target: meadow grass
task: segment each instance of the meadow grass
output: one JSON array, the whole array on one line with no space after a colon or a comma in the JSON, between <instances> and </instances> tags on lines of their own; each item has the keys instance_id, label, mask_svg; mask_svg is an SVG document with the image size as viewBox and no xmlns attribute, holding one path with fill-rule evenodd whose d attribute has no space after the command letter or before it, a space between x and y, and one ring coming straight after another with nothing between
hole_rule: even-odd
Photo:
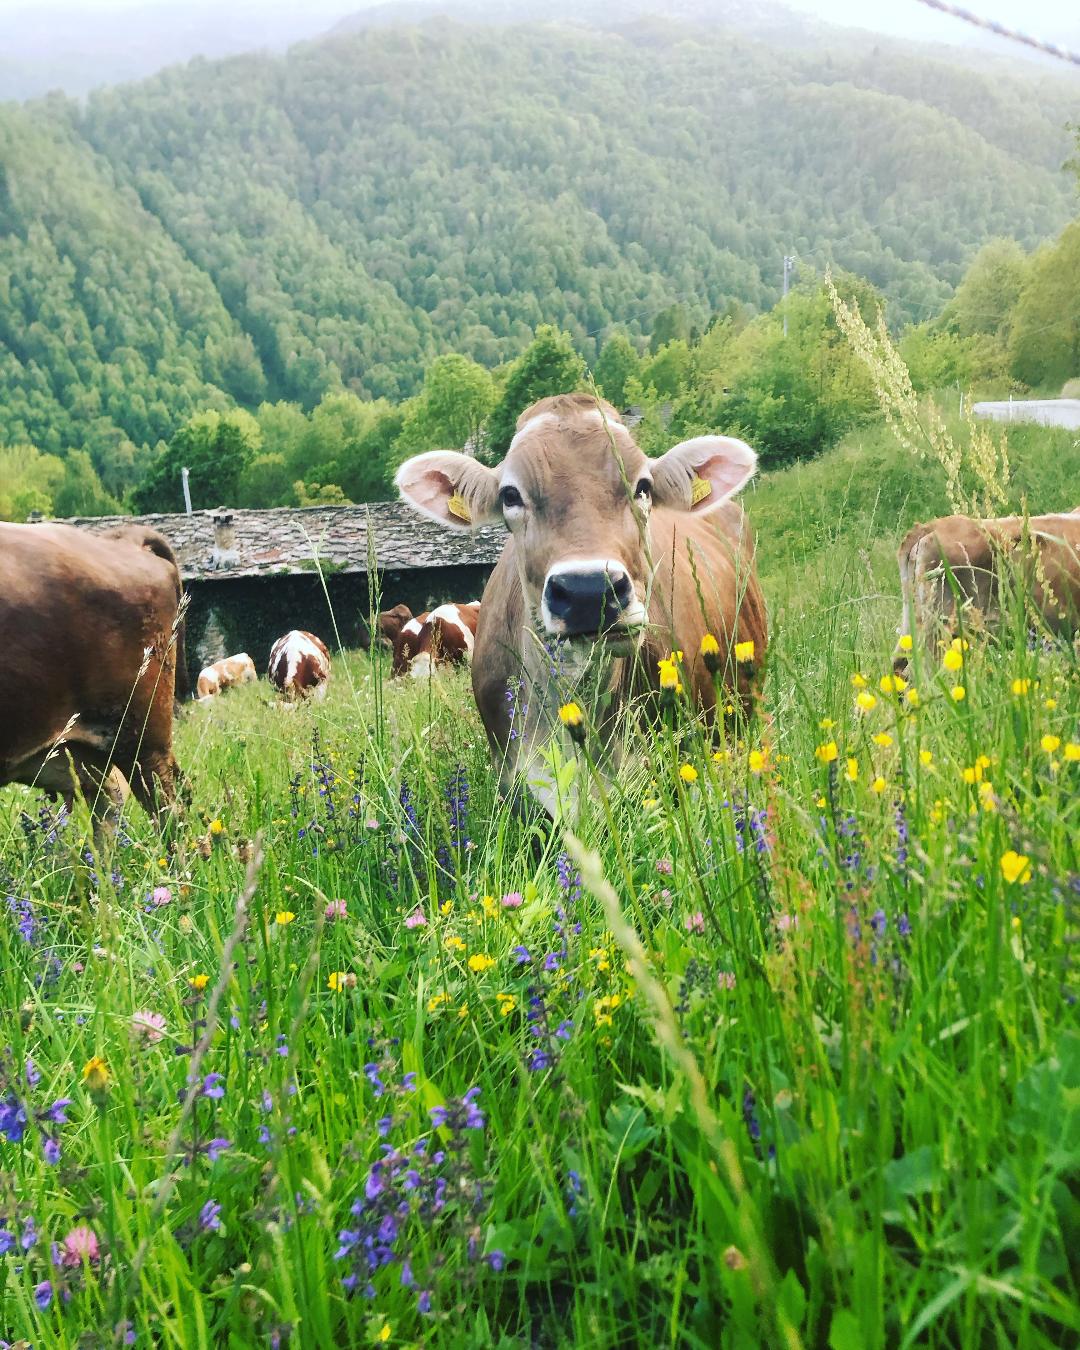
<instances>
[{"instance_id":1,"label":"meadow grass","mask_svg":"<svg viewBox=\"0 0 1080 1350\"><path fill-rule=\"evenodd\" d=\"M284 711L262 681L183 715L176 735L193 802L168 845L134 808L114 841L94 850L84 811L65 822L34 793L8 788L0 799L2 1040L0 1099L0 1339L41 1346L597 1346L1060 1347L1080 1336L1080 1020L1078 1016L1080 688L1074 652L1030 641L1019 618L992 647L973 636L957 671L918 651L911 688L887 686L899 607L890 557L901 509L863 482L842 496L810 466L799 483L760 487L751 506L762 537L774 633L762 720L719 750L677 704L635 741L633 765L602 787L569 739L563 752L587 805L573 834L527 826L500 801L465 676L392 686L380 658L338 657L327 703ZM818 547L796 556L782 517L819 520Z\"/></svg>"}]
</instances>

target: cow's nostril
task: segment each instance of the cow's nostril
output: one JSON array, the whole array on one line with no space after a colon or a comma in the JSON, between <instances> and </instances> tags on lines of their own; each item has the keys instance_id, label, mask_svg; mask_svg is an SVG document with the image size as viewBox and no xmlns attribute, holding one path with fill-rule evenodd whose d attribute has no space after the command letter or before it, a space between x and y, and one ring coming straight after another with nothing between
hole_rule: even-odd
<instances>
[{"instance_id":1,"label":"cow's nostril","mask_svg":"<svg viewBox=\"0 0 1080 1350\"><path fill-rule=\"evenodd\" d=\"M633 594L633 588L630 578L626 572L621 571L608 573L611 590L620 607L625 608L631 601Z\"/></svg>"}]
</instances>

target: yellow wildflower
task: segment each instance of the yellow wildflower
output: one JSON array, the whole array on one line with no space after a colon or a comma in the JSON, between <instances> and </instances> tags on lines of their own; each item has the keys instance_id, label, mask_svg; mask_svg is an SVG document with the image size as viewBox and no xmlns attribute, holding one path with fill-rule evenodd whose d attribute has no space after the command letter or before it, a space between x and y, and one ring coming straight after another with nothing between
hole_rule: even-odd
<instances>
[{"instance_id":1,"label":"yellow wildflower","mask_svg":"<svg viewBox=\"0 0 1080 1350\"><path fill-rule=\"evenodd\" d=\"M846 776L848 780L854 782L858 780L859 769L858 760L853 757L848 757L846 764Z\"/></svg>"},{"instance_id":2,"label":"yellow wildflower","mask_svg":"<svg viewBox=\"0 0 1080 1350\"><path fill-rule=\"evenodd\" d=\"M559 716L562 723L570 733L572 738L580 741L584 735L584 718L582 710L576 702L568 702L560 707Z\"/></svg>"},{"instance_id":3,"label":"yellow wildflower","mask_svg":"<svg viewBox=\"0 0 1080 1350\"><path fill-rule=\"evenodd\" d=\"M1013 695L1018 696L1026 695L1030 692L1031 682L1030 678L1014 678L1011 684L1011 691Z\"/></svg>"},{"instance_id":4,"label":"yellow wildflower","mask_svg":"<svg viewBox=\"0 0 1080 1350\"><path fill-rule=\"evenodd\" d=\"M702 637L699 649L699 653L709 673L716 674L720 667L720 649L717 640L712 634L707 633Z\"/></svg>"},{"instance_id":5,"label":"yellow wildflower","mask_svg":"<svg viewBox=\"0 0 1080 1350\"><path fill-rule=\"evenodd\" d=\"M730 751L726 749L714 751L711 757L713 762L718 765L726 763L730 760Z\"/></svg>"},{"instance_id":6,"label":"yellow wildflower","mask_svg":"<svg viewBox=\"0 0 1080 1350\"><path fill-rule=\"evenodd\" d=\"M475 973L482 973L494 966L496 963L493 957L481 953L476 953L468 958L468 967Z\"/></svg>"},{"instance_id":7,"label":"yellow wildflower","mask_svg":"<svg viewBox=\"0 0 1080 1350\"><path fill-rule=\"evenodd\" d=\"M955 685L950 691L950 696L954 702L962 702L966 697L966 688L962 685Z\"/></svg>"},{"instance_id":8,"label":"yellow wildflower","mask_svg":"<svg viewBox=\"0 0 1080 1350\"><path fill-rule=\"evenodd\" d=\"M1046 699L1044 702L1044 708L1048 711L1053 711L1057 709L1058 703L1056 699L1051 697Z\"/></svg>"},{"instance_id":9,"label":"yellow wildflower","mask_svg":"<svg viewBox=\"0 0 1080 1350\"><path fill-rule=\"evenodd\" d=\"M888 732L878 732L872 738L873 742L881 748L888 748L892 746L893 742L893 738Z\"/></svg>"},{"instance_id":10,"label":"yellow wildflower","mask_svg":"<svg viewBox=\"0 0 1080 1350\"><path fill-rule=\"evenodd\" d=\"M390 1340L391 1332L391 1324L388 1322L384 1324L376 1335L375 1340L380 1343L385 1343Z\"/></svg>"},{"instance_id":11,"label":"yellow wildflower","mask_svg":"<svg viewBox=\"0 0 1080 1350\"><path fill-rule=\"evenodd\" d=\"M943 659L943 665L946 670L954 673L962 669L964 662L963 654L956 647L950 647L945 653Z\"/></svg>"},{"instance_id":12,"label":"yellow wildflower","mask_svg":"<svg viewBox=\"0 0 1080 1350\"><path fill-rule=\"evenodd\" d=\"M679 770L679 775L682 781L688 785L693 785L698 779L698 772L691 764L683 764Z\"/></svg>"},{"instance_id":13,"label":"yellow wildflower","mask_svg":"<svg viewBox=\"0 0 1080 1350\"><path fill-rule=\"evenodd\" d=\"M356 981L356 975L343 971L334 971L329 974L327 987L332 991L337 992L343 992L346 988L355 987Z\"/></svg>"},{"instance_id":14,"label":"yellow wildflower","mask_svg":"<svg viewBox=\"0 0 1080 1350\"><path fill-rule=\"evenodd\" d=\"M224 828L223 824L220 818L216 818L210 822L209 829L210 834L216 836L220 835L223 832Z\"/></svg>"},{"instance_id":15,"label":"yellow wildflower","mask_svg":"<svg viewBox=\"0 0 1080 1350\"><path fill-rule=\"evenodd\" d=\"M459 1019L463 1019L467 1017L469 1012L469 1007L467 1001L458 1006L457 1013Z\"/></svg>"},{"instance_id":16,"label":"yellow wildflower","mask_svg":"<svg viewBox=\"0 0 1080 1350\"><path fill-rule=\"evenodd\" d=\"M1030 860L1027 855L1020 854L1014 850L1010 849L1001 857L1000 866L1006 883L1011 884L1018 882L1022 885L1027 884L1031 878Z\"/></svg>"},{"instance_id":17,"label":"yellow wildflower","mask_svg":"<svg viewBox=\"0 0 1080 1350\"><path fill-rule=\"evenodd\" d=\"M831 763L837 759L839 753L836 741L829 741L818 746L814 752L819 761L826 764Z\"/></svg>"},{"instance_id":18,"label":"yellow wildflower","mask_svg":"<svg viewBox=\"0 0 1080 1350\"><path fill-rule=\"evenodd\" d=\"M1041 737L1040 744L1042 750L1046 753L1052 754L1058 750L1061 744L1061 737L1050 734L1046 734Z\"/></svg>"},{"instance_id":19,"label":"yellow wildflower","mask_svg":"<svg viewBox=\"0 0 1080 1350\"><path fill-rule=\"evenodd\" d=\"M960 652L968 650L970 645L966 639L958 637L952 639L950 646L951 649Z\"/></svg>"},{"instance_id":20,"label":"yellow wildflower","mask_svg":"<svg viewBox=\"0 0 1080 1350\"><path fill-rule=\"evenodd\" d=\"M748 767L751 773L758 775L762 773L766 766L768 753L767 749L756 749L750 751L748 757Z\"/></svg>"},{"instance_id":21,"label":"yellow wildflower","mask_svg":"<svg viewBox=\"0 0 1080 1350\"><path fill-rule=\"evenodd\" d=\"M885 791L887 785L885 778L879 775L872 781L871 788L874 793L880 795Z\"/></svg>"},{"instance_id":22,"label":"yellow wildflower","mask_svg":"<svg viewBox=\"0 0 1080 1350\"><path fill-rule=\"evenodd\" d=\"M516 1000L513 994L505 993L498 993L496 997L498 1001L498 1009L500 1016L505 1017L511 1014L514 1010L516 1006Z\"/></svg>"},{"instance_id":23,"label":"yellow wildflower","mask_svg":"<svg viewBox=\"0 0 1080 1350\"><path fill-rule=\"evenodd\" d=\"M991 813L997 811L997 804L992 783L988 780L984 780L979 783L978 792L980 804L984 810Z\"/></svg>"},{"instance_id":24,"label":"yellow wildflower","mask_svg":"<svg viewBox=\"0 0 1080 1350\"><path fill-rule=\"evenodd\" d=\"M286 910L276 912L275 921L276 925L281 926L286 926L294 921L296 916L294 912Z\"/></svg>"},{"instance_id":25,"label":"yellow wildflower","mask_svg":"<svg viewBox=\"0 0 1080 1350\"><path fill-rule=\"evenodd\" d=\"M825 809L827 805L827 799L823 796L818 796L815 800L815 805L820 809Z\"/></svg>"},{"instance_id":26,"label":"yellow wildflower","mask_svg":"<svg viewBox=\"0 0 1080 1350\"><path fill-rule=\"evenodd\" d=\"M465 942L459 936L451 934L445 938L445 946L454 951L464 951L466 947Z\"/></svg>"},{"instance_id":27,"label":"yellow wildflower","mask_svg":"<svg viewBox=\"0 0 1080 1350\"><path fill-rule=\"evenodd\" d=\"M867 681L860 673L856 672L851 677L851 683L854 688L858 689L862 689L866 687Z\"/></svg>"},{"instance_id":28,"label":"yellow wildflower","mask_svg":"<svg viewBox=\"0 0 1080 1350\"><path fill-rule=\"evenodd\" d=\"M192 988L198 991L204 990L209 982L209 974L201 973L190 978L189 983Z\"/></svg>"},{"instance_id":29,"label":"yellow wildflower","mask_svg":"<svg viewBox=\"0 0 1080 1350\"><path fill-rule=\"evenodd\" d=\"M747 640L745 641L737 642L734 649L737 662L743 663L753 661L755 656L755 644L754 640Z\"/></svg>"},{"instance_id":30,"label":"yellow wildflower","mask_svg":"<svg viewBox=\"0 0 1080 1350\"><path fill-rule=\"evenodd\" d=\"M836 725L833 719L827 717L820 720L819 724L819 728L824 731L830 730Z\"/></svg>"},{"instance_id":31,"label":"yellow wildflower","mask_svg":"<svg viewBox=\"0 0 1080 1350\"><path fill-rule=\"evenodd\" d=\"M864 712L871 712L876 706L878 701L876 696L866 690L862 690L856 697L855 701L858 708Z\"/></svg>"},{"instance_id":32,"label":"yellow wildflower","mask_svg":"<svg viewBox=\"0 0 1080 1350\"><path fill-rule=\"evenodd\" d=\"M918 690L913 687L907 690L905 694L905 699L909 706L913 708L918 708L921 703L921 699Z\"/></svg>"},{"instance_id":33,"label":"yellow wildflower","mask_svg":"<svg viewBox=\"0 0 1080 1350\"><path fill-rule=\"evenodd\" d=\"M427 1006L427 1010L432 1013L436 1012L442 1004L448 1002L450 997L447 993L443 992L432 996L428 999Z\"/></svg>"},{"instance_id":34,"label":"yellow wildflower","mask_svg":"<svg viewBox=\"0 0 1080 1350\"><path fill-rule=\"evenodd\" d=\"M904 634L899 637L898 642L898 646L901 651L910 652L913 648L913 640L911 634Z\"/></svg>"},{"instance_id":35,"label":"yellow wildflower","mask_svg":"<svg viewBox=\"0 0 1080 1350\"><path fill-rule=\"evenodd\" d=\"M1064 752L1064 759L1069 762L1076 762L1080 761L1080 743L1070 742L1065 743Z\"/></svg>"},{"instance_id":36,"label":"yellow wildflower","mask_svg":"<svg viewBox=\"0 0 1080 1350\"><path fill-rule=\"evenodd\" d=\"M668 694L677 694L681 692L682 688L677 667L674 658L662 658L658 661L659 683L661 691Z\"/></svg>"},{"instance_id":37,"label":"yellow wildflower","mask_svg":"<svg viewBox=\"0 0 1080 1350\"><path fill-rule=\"evenodd\" d=\"M907 687L907 682L903 677L893 674L887 674L880 679L879 686L882 693L887 694L891 693L902 694Z\"/></svg>"},{"instance_id":38,"label":"yellow wildflower","mask_svg":"<svg viewBox=\"0 0 1080 1350\"><path fill-rule=\"evenodd\" d=\"M442 915L447 916L453 911L453 901L448 899L439 906L440 912Z\"/></svg>"},{"instance_id":39,"label":"yellow wildflower","mask_svg":"<svg viewBox=\"0 0 1080 1350\"><path fill-rule=\"evenodd\" d=\"M83 1083L91 1093L101 1093L109 1086L110 1074L105 1060L99 1056L93 1056L85 1063L83 1071Z\"/></svg>"},{"instance_id":40,"label":"yellow wildflower","mask_svg":"<svg viewBox=\"0 0 1080 1350\"><path fill-rule=\"evenodd\" d=\"M933 753L927 749L922 749L919 753L919 757L921 764L925 767L930 767L933 762Z\"/></svg>"}]
</instances>

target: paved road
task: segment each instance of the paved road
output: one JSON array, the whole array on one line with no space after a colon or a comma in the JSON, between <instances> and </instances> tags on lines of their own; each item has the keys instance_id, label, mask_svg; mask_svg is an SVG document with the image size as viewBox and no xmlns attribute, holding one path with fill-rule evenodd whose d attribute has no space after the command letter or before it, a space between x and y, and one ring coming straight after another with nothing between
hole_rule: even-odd
<instances>
[{"instance_id":1,"label":"paved road","mask_svg":"<svg viewBox=\"0 0 1080 1350\"><path fill-rule=\"evenodd\" d=\"M996 402L976 402L972 408L975 415L1001 421L1024 421L1071 429L1080 429L1080 399L1054 399L1050 400L1019 400Z\"/></svg>"}]
</instances>

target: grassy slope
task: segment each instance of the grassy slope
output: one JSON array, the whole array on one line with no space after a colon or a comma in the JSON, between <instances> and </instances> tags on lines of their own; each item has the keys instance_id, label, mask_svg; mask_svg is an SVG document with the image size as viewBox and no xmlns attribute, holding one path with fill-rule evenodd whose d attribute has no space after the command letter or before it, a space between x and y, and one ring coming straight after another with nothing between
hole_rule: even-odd
<instances>
[{"instance_id":1,"label":"grassy slope","mask_svg":"<svg viewBox=\"0 0 1080 1350\"><path fill-rule=\"evenodd\" d=\"M1054 1346L1076 1334L1080 1049L1068 943L1076 938L1078 765L1039 747L1044 734L1080 740L1076 661L1007 641L999 652L970 651L962 675L922 671L918 713L884 695L869 715L855 715L849 675L886 671L897 604L888 559L901 519L939 510L934 483L869 434L816 464L763 481L753 500L777 635L769 689L773 722L716 765L689 729L680 747L665 733L643 748L655 786L626 780L584 826L670 1000L658 1014L596 898L563 893L552 853L538 863L519 826L495 802L482 736L460 677L426 690L387 687L365 658L341 660L327 705L283 713L259 685L182 719L178 752L194 783L194 803L169 857L140 815L96 881L62 841L16 825L17 790L4 794L4 850L18 911L38 925L29 944L11 922L0 927L0 988L13 1055L10 1086L37 1108L73 1096L59 1165L46 1164L35 1129L3 1150L5 1229L20 1235L32 1215L42 1236L19 1265L7 1256L0 1325L41 1345L67 1345L126 1319L178 1346L260 1344L291 1327L293 1344L773 1345L794 1324L807 1345ZM414 1206L390 1246L431 1294L433 1316L423 1317L395 1259L373 1276L374 1299L342 1297L337 1232L365 1224L348 1210L368 1180ZM425 1133L428 1109L477 1085L486 1128L443 1133L444 1163L418 1164L419 1191L368 1170L380 1155L379 1118L402 1145ZM44 1243L88 1222L118 1278L67 1267L71 1304L36 1312L33 1289L50 1275ZM199 1074L224 1074L224 1096L197 1098L194 1121L178 1125L191 1045L220 978L221 1014ZM231 970L218 974L245 868L237 852L259 830L267 846L248 929ZM455 849L444 796L450 769L461 764L469 779L468 850ZM1045 440L1027 468L1050 498L1069 482L1060 442ZM681 1036L703 1078L713 1123L657 1036ZM167 1040L133 1050L128 1019L142 1007L166 1017ZM417 1215L429 1168L451 1174L447 1208ZM856 782L819 762L814 748L833 739L859 766ZM91 1054L104 1056L112 1079L97 1098L80 1080ZM1029 856L1032 880L1007 880L999 862L1009 847ZM170 1165L166 1147L174 1129L195 1165ZM348 918L321 922L326 899L346 898ZM43 1077L29 1092L16 1073L30 1055ZM220 1231L199 1226L209 1199L221 1205ZM752 772L746 751L772 744L765 771ZM214 1136L232 1141L214 1163L199 1149ZM414 832L399 804L404 781L418 813ZM356 976L356 988L329 989L336 971ZM680 786L679 763L699 769L696 785ZM469 1257L501 1250L505 1269ZM944 691L960 679L969 695L958 704ZM147 902L165 883L169 904Z\"/></svg>"}]
</instances>

